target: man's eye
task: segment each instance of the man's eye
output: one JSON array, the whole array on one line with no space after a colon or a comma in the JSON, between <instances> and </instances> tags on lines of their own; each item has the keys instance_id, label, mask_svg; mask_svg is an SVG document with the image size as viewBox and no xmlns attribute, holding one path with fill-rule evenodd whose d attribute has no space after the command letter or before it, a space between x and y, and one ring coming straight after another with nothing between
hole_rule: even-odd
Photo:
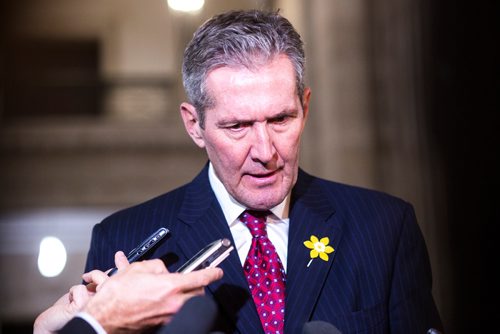
<instances>
[{"instance_id":1,"label":"man's eye","mask_svg":"<svg viewBox=\"0 0 500 334\"><path fill-rule=\"evenodd\" d=\"M281 124L285 123L288 119L288 116L279 116L281 117L274 118L272 121L272 123L277 124Z\"/></svg>"},{"instance_id":2,"label":"man's eye","mask_svg":"<svg viewBox=\"0 0 500 334\"><path fill-rule=\"evenodd\" d=\"M247 124L243 123L236 123L232 124L228 124L225 128L232 131L240 131L244 129Z\"/></svg>"}]
</instances>

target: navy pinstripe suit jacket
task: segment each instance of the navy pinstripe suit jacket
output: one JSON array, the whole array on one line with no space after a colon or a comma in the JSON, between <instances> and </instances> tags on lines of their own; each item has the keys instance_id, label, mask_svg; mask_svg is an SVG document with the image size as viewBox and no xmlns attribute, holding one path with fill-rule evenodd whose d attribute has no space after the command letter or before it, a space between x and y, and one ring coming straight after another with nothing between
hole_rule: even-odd
<instances>
[{"instance_id":1,"label":"navy pinstripe suit jacket","mask_svg":"<svg viewBox=\"0 0 500 334\"><path fill-rule=\"evenodd\" d=\"M301 170L292 192L288 248L285 333L301 333L303 324L308 321L321 320L332 323L344 333L425 333L429 327L441 328L440 320L431 293L431 273L427 251L411 205L397 198L378 192L344 185L311 176ZM233 240L221 208L209 184L207 166L193 181L184 186L134 207L117 212L94 227L85 271L96 269L104 270L113 267L114 253L118 250L129 251L155 230L162 226L169 228L172 234L148 258L162 258L170 271L174 271L207 243L223 237ZM207 287L207 294L213 296L218 303L220 314L214 329L228 333L262 333L259 318L251 297L237 252L233 252L220 266L224 272L223 279ZM334 249L327 262L317 258L307 267L311 252L302 244L312 236L328 237Z\"/></svg>"}]
</instances>

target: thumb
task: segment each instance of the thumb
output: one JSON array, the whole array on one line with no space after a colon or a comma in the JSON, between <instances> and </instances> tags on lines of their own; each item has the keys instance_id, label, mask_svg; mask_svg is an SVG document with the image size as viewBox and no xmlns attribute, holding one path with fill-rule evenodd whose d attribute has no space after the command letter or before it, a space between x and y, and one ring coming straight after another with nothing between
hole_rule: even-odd
<instances>
[{"instance_id":1,"label":"thumb","mask_svg":"<svg viewBox=\"0 0 500 334\"><path fill-rule=\"evenodd\" d=\"M122 251L117 251L119 252L116 252L114 257L115 263L116 268L119 270L123 269L129 266L129 263L126 256L125 255Z\"/></svg>"}]
</instances>

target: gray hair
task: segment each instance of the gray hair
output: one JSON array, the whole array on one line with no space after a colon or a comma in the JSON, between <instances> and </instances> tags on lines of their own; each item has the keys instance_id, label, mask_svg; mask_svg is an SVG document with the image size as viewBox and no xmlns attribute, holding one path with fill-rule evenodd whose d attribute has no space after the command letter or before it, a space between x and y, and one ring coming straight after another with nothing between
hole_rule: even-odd
<instances>
[{"instance_id":1,"label":"gray hair","mask_svg":"<svg viewBox=\"0 0 500 334\"><path fill-rule=\"evenodd\" d=\"M305 55L301 38L289 21L277 12L266 12L258 10L251 10L247 11L231 11L217 15L212 18L199 27L185 50L182 71L184 88L189 101L196 109L201 127L204 128L205 110L214 106L214 102L206 88L206 78L211 71L225 66L255 69L270 61L275 57L283 54L288 56L294 67L296 78L297 92L301 102L304 90L304 73Z\"/></svg>"}]
</instances>

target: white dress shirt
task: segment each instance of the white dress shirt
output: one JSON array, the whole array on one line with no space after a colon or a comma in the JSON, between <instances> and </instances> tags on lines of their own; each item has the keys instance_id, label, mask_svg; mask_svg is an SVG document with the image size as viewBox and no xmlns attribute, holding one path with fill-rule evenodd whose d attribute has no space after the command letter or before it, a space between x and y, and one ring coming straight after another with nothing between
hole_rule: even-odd
<instances>
[{"instance_id":1,"label":"white dress shirt","mask_svg":"<svg viewBox=\"0 0 500 334\"><path fill-rule=\"evenodd\" d=\"M247 208L235 200L228 192L216 174L211 163L209 163L209 182L221 207L233 237L235 244L235 249L237 250L242 266L243 266L251 246L252 238L251 233L244 223L239 220L239 217ZM284 267L285 273L287 269L287 248L288 242L289 220L288 214L289 210L290 194L288 194L282 203L270 209L272 215L268 216L266 221L268 237L273 244Z\"/></svg>"}]
</instances>

